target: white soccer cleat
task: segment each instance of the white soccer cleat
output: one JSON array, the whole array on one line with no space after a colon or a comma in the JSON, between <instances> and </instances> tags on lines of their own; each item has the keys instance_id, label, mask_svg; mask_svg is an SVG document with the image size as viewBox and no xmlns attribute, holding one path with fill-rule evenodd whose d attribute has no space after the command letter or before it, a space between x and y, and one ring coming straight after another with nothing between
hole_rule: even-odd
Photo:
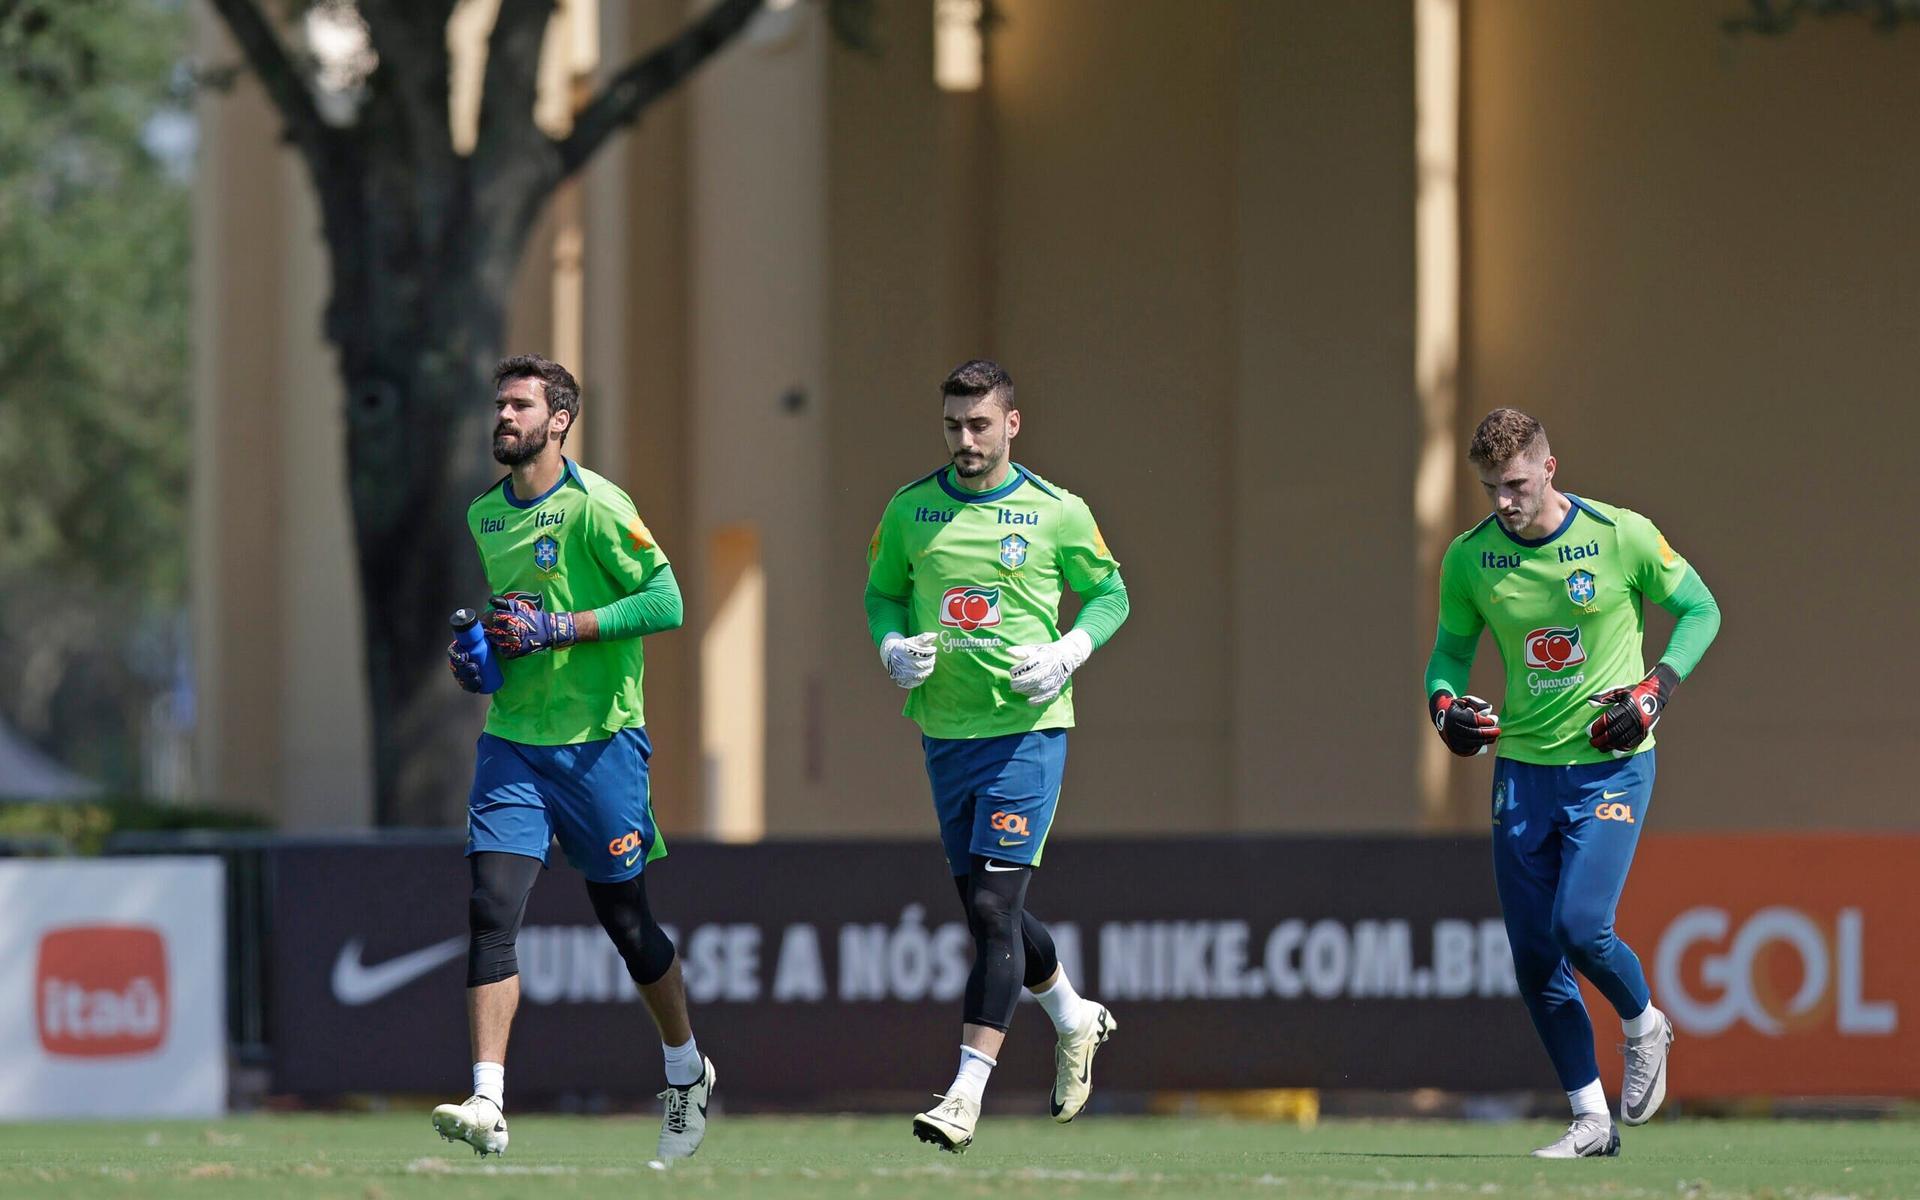
<instances>
[{"instance_id":1,"label":"white soccer cleat","mask_svg":"<svg viewBox=\"0 0 1920 1200\"><path fill-rule=\"evenodd\" d=\"M693 1156L702 1144L706 1127L710 1100L717 1083L717 1072L711 1061L703 1056L703 1074L700 1080L685 1086L670 1086L657 1095L666 1103L658 1144L657 1161L666 1164Z\"/></svg>"},{"instance_id":2,"label":"white soccer cleat","mask_svg":"<svg viewBox=\"0 0 1920 1200\"><path fill-rule=\"evenodd\" d=\"M1620 1049L1625 1058L1625 1064L1621 1103L1621 1121L1630 1126L1644 1125L1657 1112L1664 1100L1667 1089L1667 1066L1670 1046L1674 1040L1674 1031L1670 1020L1662 1012L1658 1027L1643 1037L1630 1039Z\"/></svg>"},{"instance_id":3,"label":"white soccer cleat","mask_svg":"<svg viewBox=\"0 0 1920 1200\"><path fill-rule=\"evenodd\" d=\"M442 1104L433 1110L431 1123L444 1140L466 1142L478 1155L503 1154L508 1145L509 1135L502 1111L492 1100L475 1094L459 1104Z\"/></svg>"},{"instance_id":4,"label":"white soccer cleat","mask_svg":"<svg viewBox=\"0 0 1920 1200\"><path fill-rule=\"evenodd\" d=\"M1617 1130L1609 1116L1587 1114L1576 1117L1562 1136L1552 1143L1531 1152L1535 1158L1564 1159L1587 1157L1618 1157L1621 1141Z\"/></svg>"},{"instance_id":5,"label":"white soccer cleat","mask_svg":"<svg viewBox=\"0 0 1920 1200\"><path fill-rule=\"evenodd\" d=\"M965 1152L973 1140L980 1112L979 1103L960 1096L944 1096L934 1108L915 1117L912 1126L915 1137L944 1151L960 1154Z\"/></svg>"},{"instance_id":6,"label":"white soccer cleat","mask_svg":"<svg viewBox=\"0 0 1920 1200\"><path fill-rule=\"evenodd\" d=\"M1095 1054L1117 1029L1117 1023L1104 1006L1089 1001L1094 1014L1075 1031L1060 1034L1056 1046L1056 1076L1050 1100L1050 1110L1055 1121L1061 1123L1071 1122L1085 1106L1091 1091L1091 1063Z\"/></svg>"}]
</instances>

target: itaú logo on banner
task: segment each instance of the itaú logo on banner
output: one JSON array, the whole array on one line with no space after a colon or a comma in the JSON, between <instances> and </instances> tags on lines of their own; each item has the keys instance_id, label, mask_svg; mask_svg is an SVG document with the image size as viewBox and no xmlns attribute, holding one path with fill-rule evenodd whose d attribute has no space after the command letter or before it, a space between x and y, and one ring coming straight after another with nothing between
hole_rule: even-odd
<instances>
[{"instance_id":1,"label":"ita\u00fa logo on banner","mask_svg":"<svg viewBox=\"0 0 1920 1200\"><path fill-rule=\"evenodd\" d=\"M1894 1001L1864 999L1864 915L1859 908L1841 908L1830 931L1800 909L1778 905L1756 911L1735 929L1726 909L1704 906L1686 910L1671 923L1659 942L1656 966L1659 1003L1683 1031L1703 1035L1719 1034L1741 1021L1763 1034L1775 1037L1825 1024L1830 1015L1838 1034L1859 1037L1889 1036L1898 1029L1898 1008ZM1688 963L1697 963L1697 972L1686 971ZM1698 948L1704 955L1689 957Z\"/></svg>"},{"instance_id":2,"label":"ita\u00fa logo on banner","mask_svg":"<svg viewBox=\"0 0 1920 1200\"><path fill-rule=\"evenodd\" d=\"M55 929L44 934L39 944L35 981L37 1027L41 1044L48 1054L83 1057L123 1056L150 1053L164 1042L167 1027L168 997L165 942L159 930L142 926L93 925Z\"/></svg>"}]
</instances>

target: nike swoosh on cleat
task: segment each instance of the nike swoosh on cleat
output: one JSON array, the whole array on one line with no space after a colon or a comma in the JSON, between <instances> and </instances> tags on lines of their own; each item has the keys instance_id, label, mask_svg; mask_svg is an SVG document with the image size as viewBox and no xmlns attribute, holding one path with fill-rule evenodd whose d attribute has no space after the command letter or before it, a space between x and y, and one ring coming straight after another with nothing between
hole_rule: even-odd
<instances>
[{"instance_id":1,"label":"nike swoosh on cleat","mask_svg":"<svg viewBox=\"0 0 1920 1200\"><path fill-rule=\"evenodd\" d=\"M438 968L459 958L466 950L468 935L459 935L372 966L362 964L363 939L351 938L342 947L331 972L331 985L334 996L342 1005L359 1006L374 1002Z\"/></svg>"}]
</instances>

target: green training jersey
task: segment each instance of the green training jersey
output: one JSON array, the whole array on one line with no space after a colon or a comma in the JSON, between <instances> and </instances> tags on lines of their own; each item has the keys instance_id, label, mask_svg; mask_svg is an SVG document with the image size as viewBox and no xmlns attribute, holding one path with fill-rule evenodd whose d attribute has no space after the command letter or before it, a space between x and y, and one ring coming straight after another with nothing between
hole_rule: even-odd
<instances>
[{"instance_id":1,"label":"green training jersey","mask_svg":"<svg viewBox=\"0 0 1920 1200\"><path fill-rule=\"evenodd\" d=\"M1446 632L1471 640L1490 627L1508 679L1495 754L1527 764L1569 765L1610 761L1613 756L1588 744L1587 728L1598 712L1587 700L1599 691L1637 684L1643 677L1643 601L1665 602L1688 575L1689 567L1648 519L1633 511L1569 495L1570 511L1558 530L1541 540L1519 539L1491 515L1452 542L1442 562L1439 620ZM1653 748L1650 734L1636 752Z\"/></svg>"},{"instance_id":2,"label":"green training jersey","mask_svg":"<svg viewBox=\"0 0 1920 1200\"><path fill-rule=\"evenodd\" d=\"M543 496L524 501L512 495L510 475L470 504L468 525L481 556L489 588L494 594L533 593L547 611L575 612L603 607L640 590L651 575L668 563L622 488L566 459L561 480ZM591 642L502 662L505 683L492 697L485 731L501 738L529 745L565 745L608 738L620 729L644 725L642 638Z\"/></svg>"},{"instance_id":3,"label":"green training jersey","mask_svg":"<svg viewBox=\"0 0 1920 1200\"><path fill-rule=\"evenodd\" d=\"M1014 464L1004 486L978 494L957 485L948 466L901 489L892 497L876 527L869 550L869 586L909 605L909 635L938 631L936 666L929 679L908 693L904 711L928 736L946 739L982 738L1074 725L1071 681L1050 704L1034 705L1010 686L1014 647L1056 641L1063 585L1085 593L1118 569L1085 501Z\"/></svg>"}]
</instances>

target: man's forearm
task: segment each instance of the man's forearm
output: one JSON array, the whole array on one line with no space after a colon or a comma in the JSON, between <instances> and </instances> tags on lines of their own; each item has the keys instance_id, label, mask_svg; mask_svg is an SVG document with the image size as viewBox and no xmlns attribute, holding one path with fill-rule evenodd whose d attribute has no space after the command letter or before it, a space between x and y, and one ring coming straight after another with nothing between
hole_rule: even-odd
<instances>
[{"instance_id":1,"label":"man's forearm","mask_svg":"<svg viewBox=\"0 0 1920 1200\"><path fill-rule=\"evenodd\" d=\"M1679 618L1659 662L1667 666L1682 680L1689 676L1718 633L1721 623L1721 615L1716 600L1697 573L1690 570L1678 588L1661 606Z\"/></svg>"}]
</instances>

